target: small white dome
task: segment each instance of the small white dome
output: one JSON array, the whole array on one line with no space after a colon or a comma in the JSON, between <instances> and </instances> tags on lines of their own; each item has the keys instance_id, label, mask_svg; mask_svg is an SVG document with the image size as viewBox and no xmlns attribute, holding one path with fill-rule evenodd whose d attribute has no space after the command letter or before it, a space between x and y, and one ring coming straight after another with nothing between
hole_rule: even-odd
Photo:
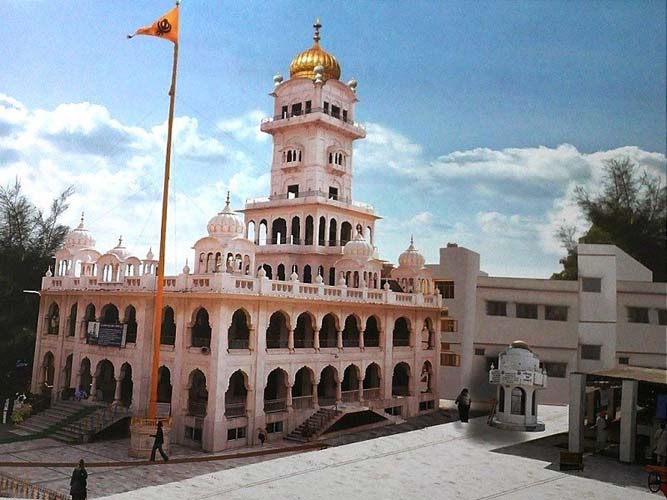
<instances>
[{"instance_id":1,"label":"small white dome","mask_svg":"<svg viewBox=\"0 0 667 500\"><path fill-rule=\"evenodd\" d=\"M374 248L370 243L365 240L361 234L357 232L352 240L346 243L343 250L345 257L356 258L362 258L367 259L373 256Z\"/></svg>"},{"instance_id":2,"label":"small white dome","mask_svg":"<svg viewBox=\"0 0 667 500\"><path fill-rule=\"evenodd\" d=\"M414 246L414 241L412 237L411 238L410 246L399 256L399 266L416 269L421 269L425 263L425 259Z\"/></svg>"},{"instance_id":3,"label":"small white dome","mask_svg":"<svg viewBox=\"0 0 667 500\"><path fill-rule=\"evenodd\" d=\"M234 236L243 235L245 230L245 223L235 215L230 206L230 202L229 191L227 197L226 204L223 210L208 221L207 229L210 236Z\"/></svg>"},{"instance_id":4,"label":"small white dome","mask_svg":"<svg viewBox=\"0 0 667 500\"><path fill-rule=\"evenodd\" d=\"M188 263L188 259L186 259L186 261L185 265L182 270L183 274L188 275L190 272L191 271L189 266Z\"/></svg>"},{"instance_id":5,"label":"small white dome","mask_svg":"<svg viewBox=\"0 0 667 500\"><path fill-rule=\"evenodd\" d=\"M90 233L84 226L84 214L82 211L80 224L66 236L64 243L66 248L85 248L94 247L95 241Z\"/></svg>"},{"instance_id":6,"label":"small white dome","mask_svg":"<svg viewBox=\"0 0 667 500\"><path fill-rule=\"evenodd\" d=\"M120 236L119 239L117 246L108 251L107 253L115 255L119 260L123 261L130 255L128 251L122 244L122 236Z\"/></svg>"},{"instance_id":7,"label":"small white dome","mask_svg":"<svg viewBox=\"0 0 667 500\"><path fill-rule=\"evenodd\" d=\"M154 260L154 255L152 251L152 247L150 247L148 252L146 256L146 260L150 261Z\"/></svg>"}]
</instances>

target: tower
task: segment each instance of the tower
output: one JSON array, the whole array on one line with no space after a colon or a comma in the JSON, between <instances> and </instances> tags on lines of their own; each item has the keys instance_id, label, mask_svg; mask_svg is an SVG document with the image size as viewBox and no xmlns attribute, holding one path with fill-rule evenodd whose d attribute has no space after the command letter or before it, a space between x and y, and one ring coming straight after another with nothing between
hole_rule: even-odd
<instances>
[{"instance_id":1,"label":"tower","mask_svg":"<svg viewBox=\"0 0 667 500\"><path fill-rule=\"evenodd\" d=\"M354 121L357 83L351 79L347 84L340 81L341 70L338 60L320 46L320 22L316 19L312 46L294 57L290 66L290 78L285 82L280 74L274 77L275 88L270 95L274 98L273 116L262 121L261 130L274 138L269 199L249 200L244 211L248 238L260 245L257 250L257 267L264 267L268 277L284 280L295 271L303 282L314 282L317 275L321 274L326 284L337 284L335 262L343 256L343 246L359 234L373 245L375 220L379 219L372 207L352 201L353 141L365 137L365 129Z\"/></svg>"}]
</instances>

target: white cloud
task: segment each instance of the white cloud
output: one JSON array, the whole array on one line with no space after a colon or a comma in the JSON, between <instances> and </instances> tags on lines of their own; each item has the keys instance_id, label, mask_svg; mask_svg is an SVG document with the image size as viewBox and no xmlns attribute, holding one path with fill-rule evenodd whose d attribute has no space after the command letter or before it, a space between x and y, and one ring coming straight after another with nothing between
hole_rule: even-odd
<instances>
[{"instance_id":1,"label":"white cloud","mask_svg":"<svg viewBox=\"0 0 667 500\"><path fill-rule=\"evenodd\" d=\"M254 110L246 113L240 117L222 120L217 123L217 129L222 132L231 136L240 141L252 140L258 142L263 142L269 140L269 135L260 131L259 127L261 120L265 117L265 113L259 110Z\"/></svg>"}]
</instances>

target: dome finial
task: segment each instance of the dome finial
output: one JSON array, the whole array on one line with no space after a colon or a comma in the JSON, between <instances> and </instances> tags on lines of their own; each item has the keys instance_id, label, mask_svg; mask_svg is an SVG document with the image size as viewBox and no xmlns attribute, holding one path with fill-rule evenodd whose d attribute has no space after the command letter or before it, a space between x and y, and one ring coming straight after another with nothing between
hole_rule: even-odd
<instances>
[{"instance_id":1,"label":"dome finial","mask_svg":"<svg viewBox=\"0 0 667 500\"><path fill-rule=\"evenodd\" d=\"M230 192L228 189L227 194L226 201L226 205L230 206Z\"/></svg>"},{"instance_id":2,"label":"dome finial","mask_svg":"<svg viewBox=\"0 0 667 500\"><path fill-rule=\"evenodd\" d=\"M411 235L410 246L414 246L414 238L412 234Z\"/></svg>"},{"instance_id":3,"label":"dome finial","mask_svg":"<svg viewBox=\"0 0 667 500\"><path fill-rule=\"evenodd\" d=\"M315 30L313 38L315 43L315 44L319 44L320 38L321 40L320 33L320 29L322 25L318 16L315 21L313 25L313 26Z\"/></svg>"},{"instance_id":4,"label":"dome finial","mask_svg":"<svg viewBox=\"0 0 667 500\"><path fill-rule=\"evenodd\" d=\"M119 238L118 243L118 247L121 247L122 245L122 235L120 235Z\"/></svg>"}]
</instances>

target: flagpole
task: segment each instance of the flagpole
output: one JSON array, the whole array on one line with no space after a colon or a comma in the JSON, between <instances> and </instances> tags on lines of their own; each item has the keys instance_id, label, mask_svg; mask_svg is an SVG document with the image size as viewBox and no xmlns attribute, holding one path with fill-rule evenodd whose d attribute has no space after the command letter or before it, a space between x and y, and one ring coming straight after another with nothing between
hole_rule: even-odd
<instances>
[{"instance_id":1,"label":"flagpole","mask_svg":"<svg viewBox=\"0 0 667 500\"><path fill-rule=\"evenodd\" d=\"M172 139L174 113L178 55L178 42L174 42L174 48L171 86L169 92L170 100L167 135L163 191L159 257L157 268L157 284L154 305L153 338L153 363L151 375L151 393L148 414L148 419L156 419L158 392L158 376L160 356L162 313L165 265L166 229L167 222L168 190L169 185Z\"/></svg>"}]
</instances>

